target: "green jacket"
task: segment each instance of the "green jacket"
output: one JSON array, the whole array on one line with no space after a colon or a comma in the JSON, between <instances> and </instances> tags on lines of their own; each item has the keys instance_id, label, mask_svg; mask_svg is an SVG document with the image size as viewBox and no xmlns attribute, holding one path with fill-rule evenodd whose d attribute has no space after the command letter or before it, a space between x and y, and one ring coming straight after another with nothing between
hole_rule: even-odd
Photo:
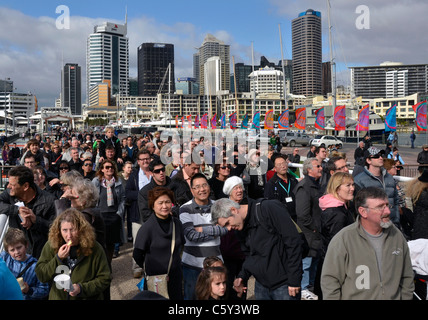
<instances>
[{"instance_id":1,"label":"green jacket","mask_svg":"<svg viewBox=\"0 0 428 320\"><path fill-rule=\"evenodd\" d=\"M109 287L111 280L111 274L106 256L104 250L101 245L97 242L93 249L92 255L87 256L79 256L75 266L71 271L70 275L72 284L79 284L81 287L81 293L75 297L69 296L68 292L57 288L53 280L58 273L56 273L57 267L61 266L68 267L58 257L57 253L52 249L48 240L43 249L42 253L37 263L35 270L37 276L41 282L52 282L51 289L49 295L49 300L102 300L104 291Z\"/></svg>"},{"instance_id":2,"label":"green jacket","mask_svg":"<svg viewBox=\"0 0 428 320\"><path fill-rule=\"evenodd\" d=\"M384 236L382 262L382 279L380 278L375 251L360 224L360 219L341 230L330 242L322 268L321 285L324 300L408 300L412 299L414 288L414 278L409 249L406 241L401 232L394 225L384 230Z\"/></svg>"}]
</instances>

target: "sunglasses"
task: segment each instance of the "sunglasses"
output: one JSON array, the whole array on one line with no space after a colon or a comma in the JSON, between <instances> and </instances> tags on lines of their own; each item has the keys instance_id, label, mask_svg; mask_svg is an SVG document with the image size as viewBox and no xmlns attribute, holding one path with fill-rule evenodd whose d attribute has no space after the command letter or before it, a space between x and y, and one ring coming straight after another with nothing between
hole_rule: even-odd
<instances>
[{"instance_id":1,"label":"sunglasses","mask_svg":"<svg viewBox=\"0 0 428 320\"><path fill-rule=\"evenodd\" d=\"M84 166L92 166L94 164L90 163L85 163Z\"/></svg>"},{"instance_id":2,"label":"sunglasses","mask_svg":"<svg viewBox=\"0 0 428 320\"><path fill-rule=\"evenodd\" d=\"M113 166L105 166L104 169L109 170L109 169L113 169Z\"/></svg>"},{"instance_id":3,"label":"sunglasses","mask_svg":"<svg viewBox=\"0 0 428 320\"><path fill-rule=\"evenodd\" d=\"M153 173L159 174L161 172L165 172L165 168L161 168L159 169L153 170Z\"/></svg>"},{"instance_id":4,"label":"sunglasses","mask_svg":"<svg viewBox=\"0 0 428 320\"><path fill-rule=\"evenodd\" d=\"M369 157L372 159L378 159L382 157L382 155L378 154L373 156Z\"/></svg>"},{"instance_id":5,"label":"sunglasses","mask_svg":"<svg viewBox=\"0 0 428 320\"><path fill-rule=\"evenodd\" d=\"M224 170L226 169L230 169L230 166L228 165L226 166L221 166L220 168Z\"/></svg>"}]
</instances>

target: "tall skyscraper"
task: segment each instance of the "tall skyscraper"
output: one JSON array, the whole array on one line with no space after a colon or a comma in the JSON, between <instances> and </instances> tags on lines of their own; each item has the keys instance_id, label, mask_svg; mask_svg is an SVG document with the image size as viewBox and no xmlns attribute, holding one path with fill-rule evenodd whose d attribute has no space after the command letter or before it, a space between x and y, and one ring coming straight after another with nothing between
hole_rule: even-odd
<instances>
[{"instance_id":1,"label":"tall skyscraper","mask_svg":"<svg viewBox=\"0 0 428 320\"><path fill-rule=\"evenodd\" d=\"M81 67L77 64L67 63L63 68L62 72L61 81L61 106L64 108L70 108L71 114L76 115L82 115L81 86Z\"/></svg>"},{"instance_id":2,"label":"tall skyscraper","mask_svg":"<svg viewBox=\"0 0 428 320\"><path fill-rule=\"evenodd\" d=\"M123 25L107 22L105 22L101 25L94 27L94 33L90 34L87 40L87 56L86 60L87 66L87 96L89 96L90 88L94 85L100 83L104 80L111 80L111 85L112 95L120 94L123 95L128 95L129 77L129 41L127 37L127 22Z\"/></svg>"},{"instance_id":3,"label":"tall skyscraper","mask_svg":"<svg viewBox=\"0 0 428 320\"><path fill-rule=\"evenodd\" d=\"M138 47L138 92L139 96L156 96L159 90L161 89L161 93L168 93L169 88L173 94L175 92L174 57L174 44L154 43L144 43ZM171 78L169 79L169 71L167 75L168 64L171 64ZM165 76L164 86L160 87Z\"/></svg>"},{"instance_id":4,"label":"tall skyscraper","mask_svg":"<svg viewBox=\"0 0 428 320\"><path fill-rule=\"evenodd\" d=\"M292 60L293 68L293 88L292 93L298 95L313 96L322 94L322 41L321 18L321 13L308 8L308 11L300 13L298 17L292 20Z\"/></svg>"},{"instance_id":5,"label":"tall skyscraper","mask_svg":"<svg viewBox=\"0 0 428 320\"><path fill-rule=\"evenodd\" d=\"M197 60L199 68L196 70L194 70L194 77L198 80L200 88L200 94L205 94L205 75L204 66L208 59L215 56L219 57L220 61L221 69L221 83L220 90L230 90L230 45L227 45L223 42L217 39L212 35L208 34L205 38L201 46L198 50L198 53L194 55L194 67Z\"/></svg>"}]
</instances>

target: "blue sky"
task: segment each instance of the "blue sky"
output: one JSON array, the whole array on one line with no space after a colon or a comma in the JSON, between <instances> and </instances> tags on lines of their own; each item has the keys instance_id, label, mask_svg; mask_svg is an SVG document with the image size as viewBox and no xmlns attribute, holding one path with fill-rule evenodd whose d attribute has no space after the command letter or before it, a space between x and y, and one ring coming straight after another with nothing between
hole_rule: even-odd
<instances>
[{"instance_id":1,"label":"blue sky","mask_svg":"<svg viewBox=\"0 0 428 320\"><path fill-rule=\"evenodd\" d=\"M285 58L291 59L291 21L300 13L310 8L322 12L323 50L323 61L329 60L327 9L327 0L218 0L214 1L198 0L125 1L75 0L71 1L55 0L36 1L22 0L3 0L0 4L0 80L10 76L19 92L35 92L42 106L53 106L60 93L60 72L62 63L71 62L79 63L82 67L82 83L85 83L85 58L86 38L93 30L93 26L104 21L123 23L125 18L125 8L128 8L128 36L130 43L130 76L136 77L136 50L142 42L162 42L175 44L175 77L192 76L192 55L209 32L231 46L231 54L237 62L251 63L251 42L254 46L254 60L257 65L263 55L276 64L281 58L278 24L280 24ZM331 9L334 58L337 64L337 84L349 84L349 66L364 65L377 65L385 61L400 61L404 63L428 63L426 56L428 44L424 21L428 6L428 0L376 0L367 5L370 28L358 29L355 24L359 16L355 9L362 4L360 0L331 0ZM55 11L58 5L66 5L70 9L71 25L70 30L56 30L55 22L59 15Z\"/></svg>"}]
</instances>

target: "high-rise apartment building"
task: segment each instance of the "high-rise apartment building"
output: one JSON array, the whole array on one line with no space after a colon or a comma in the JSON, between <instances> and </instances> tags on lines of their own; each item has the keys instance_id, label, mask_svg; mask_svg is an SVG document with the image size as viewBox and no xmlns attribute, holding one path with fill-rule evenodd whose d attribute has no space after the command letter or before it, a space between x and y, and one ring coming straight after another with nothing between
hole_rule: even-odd
<instances>
[{"instance_id":1,"label":"high-rise apartment building","mask_svg":"<svg viewBox=\"0 0 428 320\"><path fill-rule=\"evenodd\" d=\"M143 43L138 48L138 94L141 96L157 96L159 89L161 93L166 93L170 90L173 94L175 90L174 59L174 44L154 43ZM169 64L171 64L171 77L167 72ZM161 86L163 79L164 83L162 87Z\"/></svg>"},{"instance_id":2,"label":"high-rise apartment building","mask_svg":"<svg viewBox=\"0 0 428 320\"><path fill-rule=\"evenodd\" d=\"M127 37L127 24L122 25L108 22L102 24L94 27L94 33L90 34L87 40L87 55L86 59L87 67L87 99L89 99L89 93L92 86L102 82L104 80L111 80L111 91L112 95L128 95L129 77L129 41Z\"/></svg>"},{"instance_id":3,"label":"high-rise apartment building","mask_svg":"<svg viewBox=\"0 0 428 320\"><path fill-rule=\"evenodd\" d=\"M61 81L61 106L64 108L69 108L70 112L74 115L82 115L81 86L81 67L77 64L67 63L63 68L62 72Z\"/></svg>"},{"instance_id":4,"label":"high-rise apartment building","mask_svg":"<svg viewBox=\"0 0 428 320\"><path fill-rule=\"evenodd\" d=\"M322 94L322 41L321 18L321 13L308 8L308 11L300 13L298 17L292 20L292 52L293 86L292 93L298 95L304 95L308 97Z\"/></svg>"},{"instance_id":5,"label":"high-rise apartment building","mask_svg":"<svg viewBox=\"0 0 428 320\"><path fill-rule=\"evenodd\" d=\"M397 62L385 62L377 66L373 66L351 67L351 87L355 96L361 96L365 99L386 98L403 97L417 93L424 93L428 92L428 64L421 64L407 65Z\"/></svg>"},{"instance_id":6,"label":"high-rise apartment building","mask_svg":"<svg viewBox=\"0 0 428 320\"><path fill-rule=\"evenodd\" d=\"M230 90L230 45L227 45L223 42L217 39L212 35L208 34L205 38L201 46L198 50L198 53L194 55L194 67L197 61L198 63L198 68L194 72L194 77L198 80L200 88L200 94L205 94L205 75L204 68L206 63L208 59L215 56L219 57L220 61L221 71L220 69L221 77L221 81L220 90Z\"/></svg>"}]
</instances>

